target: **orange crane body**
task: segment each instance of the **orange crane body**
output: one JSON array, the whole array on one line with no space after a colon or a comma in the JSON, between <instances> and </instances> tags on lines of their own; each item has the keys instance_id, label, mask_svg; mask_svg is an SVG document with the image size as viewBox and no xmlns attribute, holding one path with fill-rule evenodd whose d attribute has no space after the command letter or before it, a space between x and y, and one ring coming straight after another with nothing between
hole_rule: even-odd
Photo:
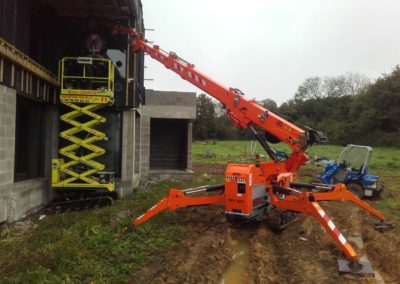
<instances>
[{"instance_id":1,"label":"orange crane body","mask_svg":"<svg viewBox=\"0 0 400 284\"><path fill-rule=\"evenodd\" d=\"M309 159L305 152L310 145L326 142L324 138L318 132L311 129L304 130L291 123L261 106L254 100L247 99L240 90L224 86L197 70L194 65L180 58L173 52L166 53L156 45L150 43L139 33L135 29L108 22L104 22L106 26L116 32L132 36L131 46L134 52L142 51L146 53L169 69L216 99L224 105L228 115L236 126L242 128L252 128L256 125L274 137L287 144L293 151L289 157L283 161L274 158L274 153L270 153L268 146L265 147L272 160L267 162L257 162L253 164L229 164L226 169L224 185L214 186L206 186L184 190L170 189L168 196L163 199L132 222L133 226L138 226L163 210L175 210L181 207L211 204L225 204L225 214L248 219L265 214L274 209L290 212L294 212L312 216L323 226L339 248L351 262L357 262L360 257L351 245L320 206L317 201L351 201L374 215L383 222L384 216L366 203L348 191L344 184L329 185L321 184L306 184L298 182L297 173L298 169ZM214 195L194 196L189 194L212 191Z\"/></svg>"}]
</instances>

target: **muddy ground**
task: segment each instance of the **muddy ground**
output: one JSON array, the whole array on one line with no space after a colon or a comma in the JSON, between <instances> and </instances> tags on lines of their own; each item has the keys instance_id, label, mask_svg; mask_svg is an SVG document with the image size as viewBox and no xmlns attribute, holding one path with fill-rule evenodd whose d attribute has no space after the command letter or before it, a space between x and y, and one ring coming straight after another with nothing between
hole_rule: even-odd
<instances>
[{"instance_id":1,"label":"muddy ground","mask_svg":"<svg viewBox=\"0 0 400 284\"><path fill-rule=\"evenodd\" d=\"M337 257L344 257L318 222L310 217L299 216L298 220L281 232L274 232L263 222L255 222L238 226L234 226L226 221L221 206L210 206L178 209L177 213L181 216L180 222L187 224L189 232L188 236L178 248L157 257L153 264L147 266L137 273L131 283L384 283L400 283L400 231L398 226L390 231L380 232L376 231L372 223L375 219L359 208L349 203L325 202L320 205L325 209L346 237L361 236L364 242L366 253L373 267L382 276L383 281L375 278L350 275L339 275L337 268ZM195 165L195 170L205 172L209 175L222 175L225 169L224 165ZM239 243L245 256L240 263L235 263ZM312 173L303 171L302 175L312 175ZM233 262L235 269L229 269Z\"/></svg>"}]
</instances>

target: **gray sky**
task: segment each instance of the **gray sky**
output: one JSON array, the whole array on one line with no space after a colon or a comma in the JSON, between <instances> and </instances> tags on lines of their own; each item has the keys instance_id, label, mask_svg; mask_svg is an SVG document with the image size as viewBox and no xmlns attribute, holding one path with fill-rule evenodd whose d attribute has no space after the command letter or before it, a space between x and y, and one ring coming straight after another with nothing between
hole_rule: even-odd
<instances>
[{"instance_id":1,"label":"gray sky","mask_svg":"<svg viewBox=\"0 0 400 284\"><path fill-rule=\"evenodd\" d=\"M270 98L280 104L293 97L298 87L306 77L339 75L348 72L359 72L373 79L384 73L389 73L395 65L400 64L400 0L275 0L246 0L142 0L145 26L156 30L146 32L146 37L168 51L174 51L181 57L195 65L197 69L226 86L239 88L250 98L262 99ZM144 83L148 89L202 92L146 55L146 67L145 78L155 79Z\"/></svg>"}]
</instances>

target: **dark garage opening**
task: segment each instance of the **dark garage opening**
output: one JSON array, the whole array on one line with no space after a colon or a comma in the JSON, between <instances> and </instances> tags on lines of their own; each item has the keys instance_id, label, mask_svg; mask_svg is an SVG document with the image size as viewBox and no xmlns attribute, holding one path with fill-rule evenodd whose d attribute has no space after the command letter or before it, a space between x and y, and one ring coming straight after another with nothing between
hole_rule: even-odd
<instances>
[{"instance_id":1,"label":"dark garage opening","mask_svg":"<svg viewBox=\"0 0 400 284\"><path fill-rule=\"evenodd\" d=\"M151 118L150 129L150 169L172 169L185 170L187 167L187 155L188 147L187 143L188 131L188 120L184 119L165 119Z\"/></svg>"},{"instance_id":2,"label":"dark garage opening","mask_svg":"<svg viewBox=\"0 0 400 284\"><path fill-rule=\"evenodd\" d=\"M15 165L14 180L15 182L32 178L43 177L44 173L44 137L45 131L43 126L44 124L44 105L21 96L17 94L16 115L15 149Z\"/></svg>"}]
</instances>

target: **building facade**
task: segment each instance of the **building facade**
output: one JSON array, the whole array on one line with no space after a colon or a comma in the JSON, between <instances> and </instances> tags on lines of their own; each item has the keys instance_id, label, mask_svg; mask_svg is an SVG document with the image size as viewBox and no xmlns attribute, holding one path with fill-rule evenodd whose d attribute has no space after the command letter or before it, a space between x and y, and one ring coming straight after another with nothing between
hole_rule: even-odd
<instances>
[{"instance_id":1,"label":"building facade","mask_svg":"<svg viewBox=\"0 0 400 284\"><path fill-rule=\"evenodd\" d=\"M60 104L58 69L60 59L67 57L90 57L91 47L101 39L101 56L112 61L115 69L114 78L114 104L98 111L107 120L98 128L108 136L97 145L106 150L105 154L99 157L99 161L106 166L106 171L114 172L116 179L116 191L120 197L127 196L142 179L177 178L191 176L192 121L196 115L196 93L167 92L144 90L144 54L140 52L134 53L129 46L131 40L129 36L115 33L104 25L104 20L114 20L124 25L133 27L145 34L141 0L78 0L74 1L56 0L0 0L0 223L20 219L48 204L54 198L55 192L51 186L52 159L59 157L59 150L69 143L60 137L60 132L68 127L60 120L60 116L66 112L65 105Z\"/></svg>"},{"instance_id":2,"label":"building facade","mask_svg":"<svg viewBox=\"0 0 400 284\"><path fill-rule=\"evenodd\" d=\"M132 175L125 172L131 169L126 165L133 164L131 150L126 148L127 143L125 139L133 126L135 110L144 99L143 73L144 67L144 56L140 53L133 53L129 47L129 38L125 35L116 35L102 25L103 18L117 20L122 24L136 27L139 31L144 32L141 1L137 0L66 1L62 0L0 0L0 222L17 220L46 204L52 199L53 192L50 185L51 159L57 157L60 144L65 143L59 136L59 131L63 126L59 122L59 116L63 110L59 103L57 74L59 59L68 56L87 56L87 39L90 34L98 34L104 39L106 56L111 59L118 69L115 76L115 104L101 112L108 119L103 127L108 136L108 140L105 144L106 154L101 159L106 160L108 169L114 171L118 181L119 192L129 191L133 185Z\"/></svg>"}]
</instances>

